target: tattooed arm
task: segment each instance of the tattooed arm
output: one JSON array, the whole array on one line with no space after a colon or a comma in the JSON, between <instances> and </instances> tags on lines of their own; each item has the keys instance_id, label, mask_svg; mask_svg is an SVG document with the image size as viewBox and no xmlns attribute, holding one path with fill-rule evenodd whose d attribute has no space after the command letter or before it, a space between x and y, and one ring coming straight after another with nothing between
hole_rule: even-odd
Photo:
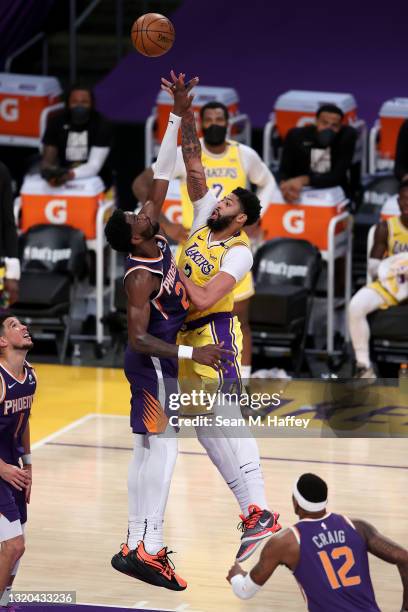
<instances>
[{"instance_id":1,"label":"tattooed arm","mask_svg":"<svg viewBox=\"0 0 408 612\"><path fill-rule=\"evenodd\" d=\"M205 174L201 159L201 146L197 134L195 120L193 111L190 109L183 115L181 124L182 140L182 149L183 157L187 173L187 186L189 196L192 202L202 199L206 194L208 190L206 182Z\"/></svg>"},{"instance_id":2,"label":"tattooed arm","mask_svg":"<svg viewBox=\"0 0 408 612\"><path fill-rule=\"evenodd\" d=\"M353 524L359 533L367 543L367 547L370 552L377 557L391 564L397 565L401 578L403 589L403 597L402 610L408 610L408 551L388 538L379 533L375 527L365 521L360 520L353 520Z\"/></svg>"}]
</instances>

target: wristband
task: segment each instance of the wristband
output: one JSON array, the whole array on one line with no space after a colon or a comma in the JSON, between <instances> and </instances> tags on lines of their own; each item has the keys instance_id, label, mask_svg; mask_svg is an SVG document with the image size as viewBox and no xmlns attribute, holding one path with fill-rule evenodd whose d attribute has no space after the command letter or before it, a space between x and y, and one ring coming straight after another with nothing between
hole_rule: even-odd
<instances>
[{"instance_id":1,"label":"wristband","mask_svg":"<svg viewBox=\"0 0 408 612\"><path fill-rule=\"evenodd\" d=\"M30 465L32 464L32 460L30 452L29 454L26 454L21 457L24 466L25 465Z\"/></svg>"},{"instance_id":2,"label":"wristband","mask_svg":"<svg viewBox=\"0 0 408 612\"><path fill-rule=\"evenodd\" d=\"M237 574L231 578L231 583L234 594L241 599L248 599L253 597L261 588L261 586L257 585L251 578L248 572L245 577L241 574Z\"/></svg>"},{"instance_id":3,"label":"wristband","mask_svg":"<svg viewBox=\"0 0 408 612\"><path fill-rule=\"evenodd\" d=\"M181 358L188 359L192 359L193 351L193 347L185 345L179 345L178 352L178 358L181 359Z\"/></svg>"}]
</instances>

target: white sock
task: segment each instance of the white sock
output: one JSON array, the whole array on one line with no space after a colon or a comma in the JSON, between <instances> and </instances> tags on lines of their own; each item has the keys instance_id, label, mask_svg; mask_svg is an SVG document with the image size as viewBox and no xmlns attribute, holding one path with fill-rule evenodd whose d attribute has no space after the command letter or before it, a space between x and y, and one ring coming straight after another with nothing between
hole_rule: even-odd
<instances>
[{"instance_id":1,"label":"white sock","mask_svg":"<svg viewBox=\"0 0 408 612\"><path fill-rule=\"evenodd\" d=\"M162 549L164 545L163 540L163 518L155 515L152 516L148 516L146 520L146 532L144 538L144 544L146 552L152 555L157 554L158 551Z\"/></svg>"},{"instance_id":2,"label":"white sock","mask_svg":"<svg viewBox=\"0 0 408 612\"><path fill-rule=\"evenodd\" d=\"M134 448L128 471L128 537L127 541L128 547L132 550L136 548L138 541L142 540L144 536L146 527L146 518L143 512L143 481L144 465L146 461L148 452L146 445L146 436L142 434L134 434Z\"/></svg>"},{"instance_id":3,"label":"white sock","mask_svg":"<svg viewBox=\"0 0 408 612\"><path fill-rule=\"evenodd\" d=\"M256 441L253 437L249 437L249 428L242 438L227 438L235 455L236 459L238 463L242 482L246 485L248 502L244 514L248 515L248 505L255 504L262 509L268 509L268 504L266 498L264 480L260 464L260 460L258 446Z\"/></svg>"},{"instance_id":4,"label":"white sock","mask_svg":"<svg viewBox=\"0 0 408 612\"><path fill-rule=\"evenodd\" d=\"M229 442L225 437L221 429L217 426L213 425L212 427L208 426L196 426L197 438L206 451L209 457L218 470L236 498L241 509L246 515L249 502L248 490L246 485L242 480L239 468L236 458Z\"/></svg>"},{"instance_id":5,"label":"white sock","mask_svg":"<svg viewBox=\"0 0 408 612\"><path fill-rule=\"evenodd\" d=\"M240 370L241 379L242 379L244 383L251 377L251 372L252 368L251 365L241 365Z\"/></svg>"},{"instance_id":6,"label":"white sock","mask_svg":"<svg viewBox=\"0 0 408 612\"><path fill-rule=\"evenodd\" d=\"M164 546L163 537L163 525L164 515L169 493L171 481L177 457L177 438L164 434L147 434L148 452L147 459L144 464L143 479L143 509L146 520L146 532L143 539L146 551L150 554L155 554Z\"/></svg>"},{"instance_id":7,"label":"white sock","mask_svg":"<svg viewBox=\"0 0 408 612\"><path fill-rule=\"evenodd\" d=\"M355 354L357 363L362 366L368 368L370 367L369 345L370 335L370 329L367 319L367 315L379 309L384 302L384 298L374 290L367 287L362 287L353 297L350 302L348 310L348 320L351 339Z\"/></svg>"}]
</instances>

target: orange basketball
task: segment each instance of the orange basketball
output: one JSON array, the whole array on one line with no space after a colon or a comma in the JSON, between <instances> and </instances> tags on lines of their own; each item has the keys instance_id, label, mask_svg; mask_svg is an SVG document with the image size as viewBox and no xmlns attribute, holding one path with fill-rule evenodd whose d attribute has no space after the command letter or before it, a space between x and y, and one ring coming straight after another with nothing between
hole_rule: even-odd
<instances>
[{"instance_id":1,"label":"orange basketball","mask_svg":"<svg viewBox=\"0 0 408 612\"><path fill-rule=\"evenodd\" d=\"M153 57L158 57L169 51L173 45L175 38L175 33L174 26L168 18L158 13L148 13L138 18L134 23L132 27L131 34L132 41L134 46L138 52L146 56Z\"/></svg>"}]
</instances>

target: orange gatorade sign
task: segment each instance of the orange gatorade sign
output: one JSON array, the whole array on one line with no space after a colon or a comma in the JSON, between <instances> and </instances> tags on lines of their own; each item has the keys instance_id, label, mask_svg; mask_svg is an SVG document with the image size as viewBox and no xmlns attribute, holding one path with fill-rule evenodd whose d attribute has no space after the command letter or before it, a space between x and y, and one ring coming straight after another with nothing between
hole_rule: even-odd
<instances>
[{"instance_id":1,"label":"orange gatorade sign","mask_svg":"<svg viewBox=\"0 0 408 612\"><path fill-rule=\"evenodd\" d=\"M44 110L60 101L61 88L57 79L52 77L47 77L4 73L0 73L0 134L5 135L39 138L41 129L41 117Z\"/></svg>"},{"instance_id":2,"label":"orange gatorade sign","mask_svg":"<svg viewBox=\"0 0 408 612\"><path fill-rule=\"evenodd\" d=\"M276 196L275 201L270 204L261 221L265 239L267 240L279 237L287 237L307 240L323 251L328 250L328 231L330 221L343 211L347 202L343 190L339 187L329 189L309 190L303 192L299 203L285 203L279 190L275 192ZM341 233L344 229L344 224L338 223L335 234Z\"/></svg>"},{"instance_id":3,"label":"orange gatorade sign","mask_svg":"<svg viewBox=\"0 0 408 612\"><path fill-rule=\"evenodd\" d=\"M21 192L22 217L21 228L24 232L34 225L43 224L67 224L84 232L86 239L90 240L96 238L96 216L99 204L103 199L104 184L98 176L86 179L71 181L63 187L53 188L39 176L29 176L24 182Z\"/></svg>"}]
</instances>

